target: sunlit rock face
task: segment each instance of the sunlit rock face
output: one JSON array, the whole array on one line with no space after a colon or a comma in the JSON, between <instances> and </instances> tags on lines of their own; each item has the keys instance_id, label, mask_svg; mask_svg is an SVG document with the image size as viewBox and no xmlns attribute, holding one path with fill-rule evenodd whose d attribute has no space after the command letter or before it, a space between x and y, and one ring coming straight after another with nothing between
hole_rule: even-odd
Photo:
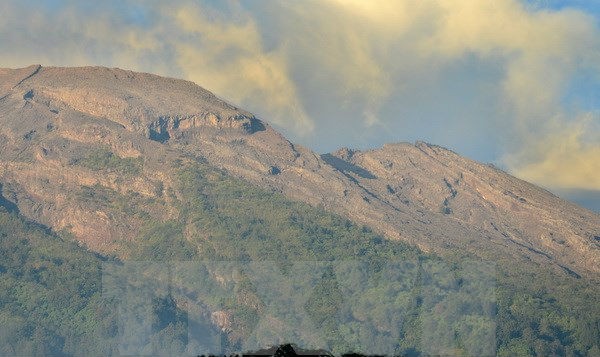
<instances>
[{"instance_id":1,"label":"sunlit rock face","mask_svg":"<svg viewBox=\"0 0 600 357\"><path fill-rule=\"evenodd\" d=\"M159 220L177 216L176 196L181 195L174 177L182 162L199 159L261 187L282 193L288 197L330 210L358 223L368 225L388 238L404 240L425 250L445 254L473 254L487 260L510 259L529 260L567 274L598 275L600 269L600 216L563 200L540 188L515 178L493 167L464 158L444 148L424 143L398 143L367 151L341 150L324 156L290 142L266 123L247 112L225 102L194 83L142 73L97 67L63 68L32 66L21 70L0 69L0 177L3 198L28 217L58 230L66 229L93 250L118 254L120 245L135 238L142 224L150 219ZM125 216L116 213L115 208L93 197L103 190L107 196L115 193L138 199L146 206L147 216ZM98 170L99 164L109 165L112 169Z\"/></svg>"}]
</instances>

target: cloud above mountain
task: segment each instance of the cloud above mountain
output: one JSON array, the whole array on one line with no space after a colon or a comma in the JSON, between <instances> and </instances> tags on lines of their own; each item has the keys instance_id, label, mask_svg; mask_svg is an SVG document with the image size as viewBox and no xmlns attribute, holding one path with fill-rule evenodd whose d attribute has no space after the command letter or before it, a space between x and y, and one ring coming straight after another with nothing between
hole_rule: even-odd
<instances>
[{"instance_id":1,"label":"cloud above mountain","mask_svg":"<svg viewBox=\"0 0 600 357\"><path fill-rule=\"evenodd\" d=\"M502 165L518 176L551 188L600 190L600 125L599 31L596 16L585 9L543 7L541 2L452 0L392 1L326 0L241 2L231 1L108 1L92 3L66 0L55 0L40 4L34 1L11 1L0 3L0 67L18 67L34 62L49 65L105 65L152 72L189 79L275 124L293 139L324 152L340 146L374 147L384 142L423 139L449 147L468 156Z\"/></svg>"}]
</instances>

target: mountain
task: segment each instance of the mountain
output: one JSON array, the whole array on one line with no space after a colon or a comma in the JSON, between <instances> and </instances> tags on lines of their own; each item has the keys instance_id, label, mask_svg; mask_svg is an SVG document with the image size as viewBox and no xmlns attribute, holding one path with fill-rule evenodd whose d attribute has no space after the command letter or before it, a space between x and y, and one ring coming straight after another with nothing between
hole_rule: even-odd
<instances>
[{"instance_id":1,"label":"mountain","mask_svg":"<svg viewBox=\"0 0 600 357\"><path fill-rule=\"evenodd\" d=\"M440 260L449 266L468 259L496 265L499 272L499 350L509 354L526 349L565 354L569 348L583 356L600 336L600 309L594 299L600 274L600 216L493 167L469 160L447 149L422 142L389 144L374 150L358 151L345 148L325 155L293 143L252 114L227 103L193 83L149 74L99 67L59 68L36 65L20 69L0 69L0 205L17 219L41 225L68 241L70 237L79 243L78 254L122 260L182 261L214 258L240 260L273 259L322 260L372 257L376 259ZM203 313L224 317L217 319L222 328L237 316L207 307ZM246 319L227 332L232 343L242 337ZM413 349L418 338L405 331L406 351ZM573 311L587 308L588 318L573 322ZM372 322L372 333L394 330ZM367 318L363 308L353 323ZM256 294L246 293L245 299L256 298Z\"/></svg>"},{"instance_id":2,"label":"mountain","mask_svg":"<svg viewBox=\"0 0 600 357\"><path fill-rule=\"evenodd\" d=\"M125 194L129 192L144 198L156 198L173 189L172 170L168 165L182 158L205 159L210 164L261 187L282 193L291 199L322 207L370 227L391 239L399 239L433 252L467 252L488 259L525 259L580 275L597 275L600 271L600 216L563 200L544 190L515 178L493 167L471 161L443 148L424 143L386 145L379 149L363 152L344 149L332 154L319 155L291 142L249 113L223 102L207 91L190 82L108 68L49 68L34 66L18 70L2 70L1 139L0 178L4 184L3 195L16 204L24 215L58 230L68 228L78 239L99 252L117 251L120 240L135 236L137 225L132 222L121 222L109 212L72 195L82 188L97 185ZM151 207L152 217L173 215L167 194L165 207ZM109 165L109 173L96 164Z\"/></svg>"}]
</instances>

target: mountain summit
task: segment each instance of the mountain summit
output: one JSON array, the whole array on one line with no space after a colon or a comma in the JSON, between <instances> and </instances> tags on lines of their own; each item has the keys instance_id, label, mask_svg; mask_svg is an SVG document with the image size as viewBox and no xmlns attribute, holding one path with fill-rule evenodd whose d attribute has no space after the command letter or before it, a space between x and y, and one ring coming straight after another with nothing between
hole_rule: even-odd
<instances>
[{"instance_id":1,"label":"mountain summit","mask_svg":"<svg viewBox=\"0 0 600 357\"><path fill-rule=\"evenodd\" d=\"M247 112L225 102L194 83L142 73L98 67L66 68L31 66L23 69L0 69L0 175L2 202L9 202L24 216L57 230L67 230L92 250L119 255L119 248L136 237L144 219L164 220L177 214L174 171L182 162L199 160L260 187L283 194L290 199L318 206L369 227L390 239L408 242L427 252L471 256L493 261L530 261L568 275L598 276L600 272L600 216L491 166L478 163L441 147L421 142L389 144L375 150L359 151L345 149L322 155L290 142L266 123ZM103 189L145 200L147 217L125 216L116 213L114 208L91 197ZM161 204L151 202L153 198L161 198Z\"/></svg>"},{"instance_id":2,"label":"mountain summit","mask_svg":"<svg viewBox=\"0 0 600 357\"><path fill-rule=\"evenodd\" d=\"M322 155L292 143L256 116L229 104L192 82L102 67L66 68L31 66L22 69L0 69L0 322L0 355L56 356L165 355L234 354L292 342L303 349L395 355L554 355L597 356L600 352L600 305L596 302L600 289L600 216L486 164L477 163L441 147L425 143L396 143L363 152L346 148Z\"/></svg>"}]
</instances>

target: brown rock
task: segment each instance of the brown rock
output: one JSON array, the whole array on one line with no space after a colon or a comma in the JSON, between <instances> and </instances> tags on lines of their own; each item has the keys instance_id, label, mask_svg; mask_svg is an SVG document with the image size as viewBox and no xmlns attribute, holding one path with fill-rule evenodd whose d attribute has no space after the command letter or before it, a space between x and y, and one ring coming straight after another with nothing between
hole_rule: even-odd
<instances>
[{"instance_id":1,"label":"brown rock","mask_svg":"<svg viewBox=\"0 0 600 357\"><path fill-rule=\"evenodd\" d=\"M560 272L596 276L600 273L600 243L592 237L600 236L600 216L559 198L540 188L511 176L497 169L462 157L444 148L424 143L386 145L380 149L361 151L342 149L335 153L321 156L288 140L251 114L228 104L191 82L122 70L95 67L59 68L33 66L17 70L0 69L0 179L5 197L11 197L23 214L56 229L70 229L80 240L99 252L118 251L119 243L134 238L141 221L134 217L121 217L112 209L85 197L85 186L95 186L126 195L133 193L141 197L154 197L173 188L173 169L168 163L187 158L204 158L211 164L266 189L282 192L290 198L328 209L361 224L367 224L390 239L400 239L440 254L472 254L488 260L507 259L529 260ZM120 158L138 158L144 162L141 172L127 175L117 172L100 174L75 164L91 150L100 148L109 150ZM164 203L147 206L150 216L162 218L176 213L166 194Z\"/></svg>"}]
</instances>

